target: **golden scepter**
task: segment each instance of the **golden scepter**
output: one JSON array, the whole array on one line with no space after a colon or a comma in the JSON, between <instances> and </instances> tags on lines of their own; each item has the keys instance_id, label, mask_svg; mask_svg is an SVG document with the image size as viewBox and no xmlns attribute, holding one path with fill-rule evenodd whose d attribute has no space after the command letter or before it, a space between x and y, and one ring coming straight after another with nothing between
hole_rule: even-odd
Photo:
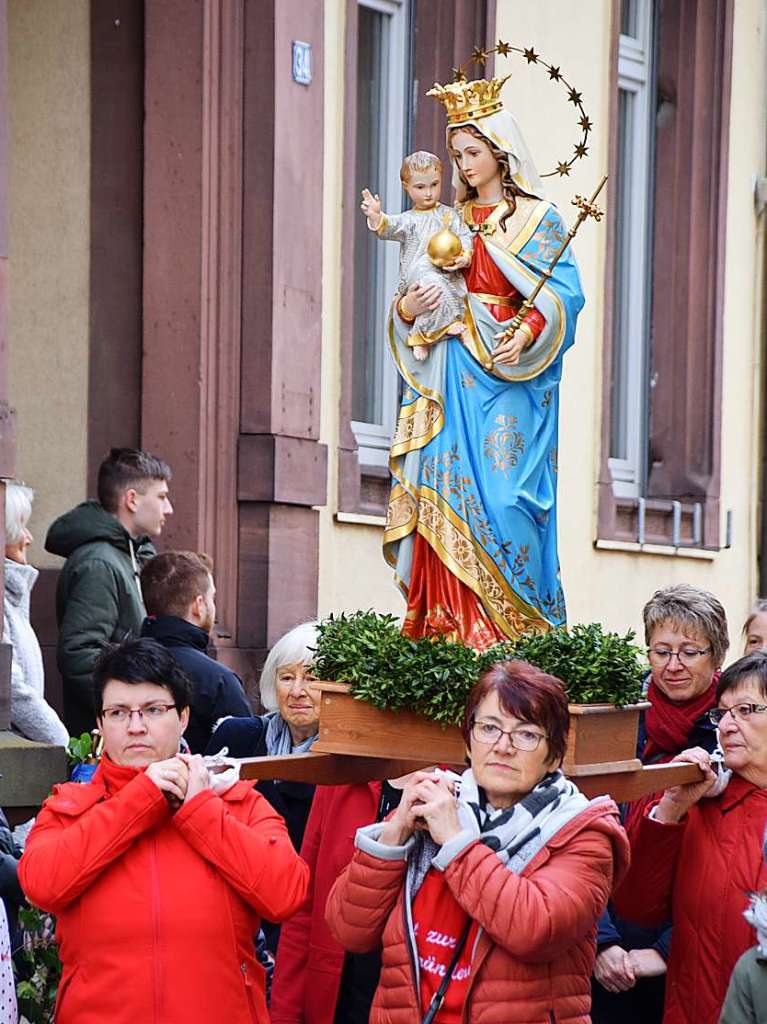
<instances>
[{"instance_id":1,"label":"golden scepter","mask_svg":"<svg viewBox=\"0 0 767 1024\"><path fill-rule=\"evenodd\" d=\"M587 200L577 194L571 204L581 209L573 225L568 231L566 236L547 269L541 272L539 279L529 296L525 299L517 313L503 332L498 335L499 346L505 341L513 337L515 333L534 307L535 300L544 286L551 277L554 269L559 260L575 236L580 226L588 217L592 217L599 223L604 213L595 205L595 201L608 179L608 175L604 175L591 197Z\"/></svg>"}]
</instances>

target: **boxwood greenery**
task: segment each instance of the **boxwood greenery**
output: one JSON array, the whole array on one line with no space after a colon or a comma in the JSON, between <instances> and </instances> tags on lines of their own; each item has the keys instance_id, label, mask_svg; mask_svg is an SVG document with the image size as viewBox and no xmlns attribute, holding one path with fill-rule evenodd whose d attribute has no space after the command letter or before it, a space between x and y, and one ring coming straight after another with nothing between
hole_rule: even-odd
<instances>
[{"instance_id":1,"label":"boxwood greenery","mask_svg":"<svg viewBox=\"0 0 767 1024\"><path fill-rule=\"evenodd\" d=\"M411 709L446 724L460 723L468 694L482 670L498 660L523 659L564 681L570 703L610 703L623 706L641 699L643 667L633 631L624 636L603 630L600 624L578 625L508 641L481 653L460 642L447 641L444 637L413 640L402 635L396 617L367 611L331 616L320 623L313 670L319 679L349 683L355 696L383 709Z\"/></svg>"}]
</instances>

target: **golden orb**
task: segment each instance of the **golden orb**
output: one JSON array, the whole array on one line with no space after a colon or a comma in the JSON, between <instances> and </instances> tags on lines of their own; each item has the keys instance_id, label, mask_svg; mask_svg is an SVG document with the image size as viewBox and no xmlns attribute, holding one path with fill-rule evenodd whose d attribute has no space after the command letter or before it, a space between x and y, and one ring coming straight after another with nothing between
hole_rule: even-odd
<instances>
[{"instance_id":1,"label":"golden orb","mask_svg":"<svg viewBox=\"0 0 767 1024\"><path fill-rule=\"evenodd\" d=\"M432 236L428 242L427 251L432 263L437 267L441 268L453 262L462 253L462 244L460 238L451 230L444 228Z\"/></svg>"}]
</instances>

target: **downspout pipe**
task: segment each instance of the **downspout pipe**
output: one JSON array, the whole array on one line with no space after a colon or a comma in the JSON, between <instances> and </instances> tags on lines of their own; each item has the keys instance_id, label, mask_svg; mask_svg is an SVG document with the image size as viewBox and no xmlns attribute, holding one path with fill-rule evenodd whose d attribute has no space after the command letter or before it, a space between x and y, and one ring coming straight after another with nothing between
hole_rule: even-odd
<instances>
[{"instance_id":1,"label":"downspout pipe","mask_svg":"<svg viewBox=\"0 0 767 1024\"><path fill-rule=\"evenodd\" d=\"M760 346L762 362L761 395L761 455L760 459L758 563L759 596L767 596L767 418L766 414L767 406L767 238L763 238L761 247L762 277L761 304L761 342ZM767 175L757 178L755 185L755 201L756 211L759 222L758 230L763 236L767 235Z\"/></svg>"}]
</instances>

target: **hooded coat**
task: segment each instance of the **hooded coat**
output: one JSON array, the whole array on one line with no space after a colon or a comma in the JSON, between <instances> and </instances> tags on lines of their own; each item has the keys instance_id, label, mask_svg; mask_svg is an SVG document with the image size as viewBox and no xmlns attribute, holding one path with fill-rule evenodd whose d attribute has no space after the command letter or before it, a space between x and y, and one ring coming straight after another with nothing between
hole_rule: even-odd
<instances>
[{"instance_id":1,"label":"hooded coat","mask_svg":"<svg viewBox=\"0 0 767 1024\"><path fill-rule=\"evenodd\" d=\"M42 654L38 640L30 621L30 596L39 574L33 566L6 559L4 575L4 604L3 639L12 646L11 690L11 725L23 736L34 741L66 746L69 738L67 730L54 709L49 705L44 696L45 680Z\"/></svg>"},{"instance_id":2,"label":"hooded coat","mask_svg":"<svg viewBox=\"0 0 767 1024\"><path fill-rule=\"evenodd\" d=\"M89 499L54 521L48 532L45 543L46 550L67 559L58 578L56 601L58 629L57 664L63 678L64 720L70 733L76 736L95 727L95 716L92 692L92 672L94 664L105 644L122 641L128 634L139 635L145 612L138 579L141 568L156 552L146 537L134 541L116 517L105 510L99 502Z\"/></svg>"},{"instance_id":3,"label":"hooded coat","mask_svg":"<svg viewBox=\"0 0 767 1024\"><path fill-rule=\"evenodd\" d=\"M619 822L618 809L610 799L594 801L550 838L517 875L487 845L475 840L439 866L456 901L481 926L472 957L471 980L463 1011L463 1024L589 1024L590 980L595 958L596 923L607 902L614 879L622 877L628 865L628 842ZM359 847L373 848L358 835L354 857L329 894L326 916L331 933L348 951L365 952L383 944L381 977L370 1017L371 1024L420 1024L422 1018L415 964L417 954L406 902L407 859L396 846L382 849L380 856Z\"/></svg>"}]
</instances>

